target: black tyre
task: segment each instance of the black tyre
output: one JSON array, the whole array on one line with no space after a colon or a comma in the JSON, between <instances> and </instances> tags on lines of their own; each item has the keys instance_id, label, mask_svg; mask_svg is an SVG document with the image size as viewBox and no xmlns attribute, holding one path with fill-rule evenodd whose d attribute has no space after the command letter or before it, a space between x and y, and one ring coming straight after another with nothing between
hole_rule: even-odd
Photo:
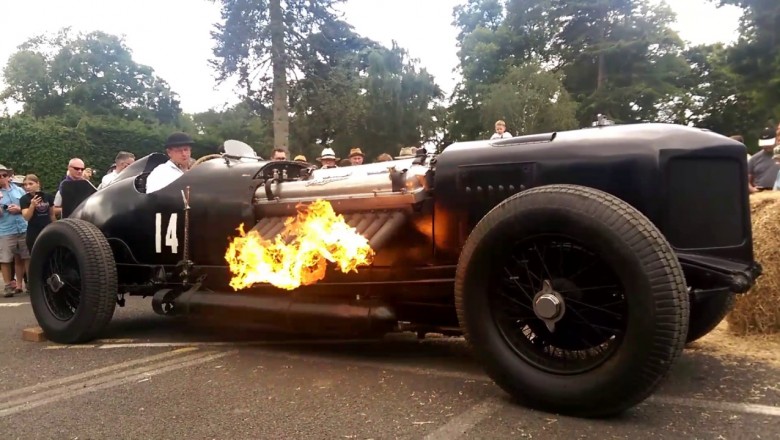
<instances>
[{"instance_id":1,"label":"black tyre","mask_svg":"<svg viewBox=\"0 0 780 440\"><path fill-rule=\"evenodd\" d=\"M733 308L735 300L735 296L732 292L727 294L716 294L700 299L693 301L690 306L690 315L689 326L686 343L691 343L705 336L715 329Z\"/></svg>"},{"instance_id":2,"label":"black tyre","mask_svg":"<svg viewBox=\"0 0 780 440\"><path fill-rule=\"evenodd\" d=\"M66 344L87 342L97 337L110 321L116 306L118 288L115 262L108 242L99 229L90 223L75 219L63 219L46 227L39 236L31 255L29 275L29 288L32 307L37 320L49 340Z\"/></svg>"},{"instance_id":3,"label":"black tyre","mask_svg":"<svg viewBox=\"0 0 780 440\"><path fill-rule=\"evenodd\" d=\"M552 185L524 191L502 202L480 221L467 239L457 268L455 294L458 320L475 354L493 380L520 403L541 410L582 417L603 417L616 415L646 399L660 385L684 346L689 314L689 303L682 269L668 243L655 226L637 210L613 196L597 190L570 185Z\"/></svg>"}]
</instances>

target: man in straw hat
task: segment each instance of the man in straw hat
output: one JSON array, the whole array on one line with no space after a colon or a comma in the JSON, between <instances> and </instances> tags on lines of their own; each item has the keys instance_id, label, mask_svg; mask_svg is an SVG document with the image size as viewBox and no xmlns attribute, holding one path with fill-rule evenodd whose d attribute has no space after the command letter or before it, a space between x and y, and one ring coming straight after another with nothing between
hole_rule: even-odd
<instances>
[{"instance_id":1,"label":"man in straw hat","mask_svg":"<svg viewBox=\"0 0 780 440\"><path fill-rule=\"evenodd\" d=\"M360 165L364 163L364 155L360 147L356 147L351 149L348 158L352 165Z\"/></svg>"},{"instance_id":2,"label":"man in straw hat","mask_svg":"<svg viewBox=\"0 0 780 440\"><path fill-rule=\"evenodd\" d=\"M399 156L396 156L395 159L399 159L414 158L416 155L416 150L418 150L414 147L404 147L400 149Z\"/></svg>"},{"instance_id":3,"label":"man in straw hat","mask_svg":"<svg viewBox=\"0 0 780 440\"><path fill-rule=\"evenodd\" d=\"M158 166L149 174L146 184L146 194L160 190L182 176L185 172L189 170L191 163L191 147L194 142L190 136L182 132L177 132L170 135L166 141L165 146L169 160L163 164Z\"/></svg>"},{"instance_id":4,"label":"man in straw hat","mask_svg":"<svg viewBox=\"0 0 780 440\"><path fill-rule=\"evenodd\" d=\"M321 156L316 159L321 163L321 169L332 168L337 168L337 162L340 158L337 158L333 149L327 147L322 150Z\"/></svg>"}]
</instances>

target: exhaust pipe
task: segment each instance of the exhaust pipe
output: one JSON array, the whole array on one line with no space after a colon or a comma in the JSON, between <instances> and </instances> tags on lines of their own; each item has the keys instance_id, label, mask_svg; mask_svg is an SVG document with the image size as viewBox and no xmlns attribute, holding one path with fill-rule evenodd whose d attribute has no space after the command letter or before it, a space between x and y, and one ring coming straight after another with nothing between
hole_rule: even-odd
<instances>
[{"instance_id":1,"label":"exhaust pipe","mask_svg":"<svg viewBox=\"0 0 780 440\"><path fill-rule=\"evenodd\" d=\"M170 301L175 315L206 315L214 317L224 317L234 320L238 318L268 325L292 332L314 333L318 334L332 332L385 332L394 329L398 321L394 309L379 300L349 300L324 297L318 298L304 298L294 294L280 292L279 295L231 293L200 290L200 286L197 285Z\"/></svg>"}]
</instances>

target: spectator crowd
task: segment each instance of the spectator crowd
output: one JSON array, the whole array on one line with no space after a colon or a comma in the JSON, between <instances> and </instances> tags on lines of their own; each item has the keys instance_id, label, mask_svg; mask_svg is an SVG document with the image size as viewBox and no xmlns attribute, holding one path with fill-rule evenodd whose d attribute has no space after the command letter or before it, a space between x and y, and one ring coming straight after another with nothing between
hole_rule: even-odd
<instances>
[{"instance_id":1,"label":"spectator crowd","mask_svg":"<svg viewBox=\"0 0 780 440\"><path fill-rule=\"evenodd\" d=\"M91 181L95 172L86 166L81 158L73 158L68 163L65 175L56 191L52 193L42 189L40 180L36 174L16 175L12 168L0 164L0 267L3 279L3 296L7 298L19 294L27 294L26 275L29 266L30 252L38 236L46 226L55 221L61 216L62 200L60 191L63 182L77 180ZM121 170L130 165L135 159L132 153L120 152L97 189L109 184Z\"/></svg>"}]
</instances>

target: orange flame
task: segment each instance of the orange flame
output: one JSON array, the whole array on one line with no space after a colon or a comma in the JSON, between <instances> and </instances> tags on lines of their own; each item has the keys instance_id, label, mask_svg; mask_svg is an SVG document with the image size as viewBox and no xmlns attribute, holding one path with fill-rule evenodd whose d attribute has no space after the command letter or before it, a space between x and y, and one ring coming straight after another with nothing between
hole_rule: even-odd
<instances>
[{"instance_id":1,"label":"orange flame","mask_svg":"<svg viewBox=\"0 0 780 440\"><path fill-rule=\"evenodd\" d=\"M342 215L336 214L328 201L317 200L307 206L297 205L298 215L286 220L283 231L276 236L273 241L263 239L255 229L245 233L243 223L237 229L240 235L230 243L225 256L233 276L229 284L235 291L258 283L268 283L283 289L292 290L303 285L310 285L324 278L328 261L334 262L343 273L356 272L358 266L372 264L374 253L366 239L346 223Z\"/></svg>"}]
</instances>

